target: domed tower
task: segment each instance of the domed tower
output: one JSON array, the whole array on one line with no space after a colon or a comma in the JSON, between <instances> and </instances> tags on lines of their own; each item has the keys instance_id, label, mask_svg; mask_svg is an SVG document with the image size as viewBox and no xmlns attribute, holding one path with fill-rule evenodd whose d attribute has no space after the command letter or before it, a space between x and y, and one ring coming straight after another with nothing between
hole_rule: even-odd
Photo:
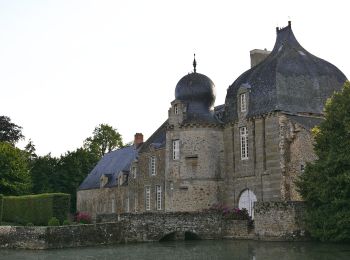
<instances>
[{"instance_id":1,"label":"domed tower","mask_svg":"<svg viewBox=\"0 0 350 260\"><path fill-rule=\"evenodd\" d=\"M196 71L197 60L195 58L193 63L194 71L181 78L177 84L175 90L175 99L171 104L168 114L168 127L166 133L166 155L165 174L166 182L165 207L166 211L195 211L209 208L212 204L217 202L218 196L218 184L222 178L221 174L223 165L223 150L222 123L216 116L213 109L213 105L215 100L215 86L212 80L208 77Z\"/></svg>"},{"instance_id":2,"label":"domed tower","mask_svg":"<svg viewBox=\"0 0 350 260\"><path fill-rule=\"evenodd\" d=\"M273 50L264 60L257 64L237 78L227 91L224 120L226 124L224 132L225 142L225 149L226 159L227 192L230 203L237 205L244 205L251 208L254 201L287 200L299 200L301 196L296 192L295 180L303 171L306 162L315 160L312 143L311 129L322 121L324 104L334 91L340 90L346 79L345 75L336 67L330 63L313 55L303 48L294 35L289 21L287 27L276 29L277 35Z\"/></svg>"}]
</instances>

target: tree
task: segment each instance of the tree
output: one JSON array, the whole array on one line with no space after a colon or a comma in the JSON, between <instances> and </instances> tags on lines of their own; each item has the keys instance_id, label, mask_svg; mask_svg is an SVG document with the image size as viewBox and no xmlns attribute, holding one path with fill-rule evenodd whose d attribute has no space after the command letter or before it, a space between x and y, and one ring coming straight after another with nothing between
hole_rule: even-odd
<instances>
[{"instance_id":1,"label":"tree","mask_svg":"<svg viewBox=\"0 0 350 260\"><path fill-rule=\"evenodd\" d=\"M76 195L77 189L87 175L93 168L96 164L99 159L95 154L83 148L80 148L75 151L71 152L67 152L63 157L62 155L58 162L53 177L55 184L53 187L54 191L59 192L69 193L71 196L71 211L74 212L76 208Z\"/></svg>"},{"instance_id":2,"label":"tree","mask_svg":"<svg viewBox=\"0 0 350 260\"><path fill-rule=\"evenodd\" d=\"M311 235L316 238L325 241L350 241L350 155L349 151L350 143L350 83L346 82L343 88L340 92L334 94L332 98L327 101L325 108L325 120L317 127L312 130L315 138L315 152L318 158L314 163L308 164L303 174L297 184L300 192L306 202L307 207L306 222Z\"/></svg>"},{"instance_id":3,"label":"tree","mask_svg":"<svg viewBox=\"0 0 350 260\"><path fill-rule=\"evenodd\" d=\"M51 157L51 154L46 154L48 155L38 157L33 159L32 163L32 167L30 172L31 174L33 184L32 191L35 194L52 192L56 191L55 189L57 181L56 175L55 174L57 166L59 160L55 157Z\"/></svg>"},{"instance_id":4,"label":"tree","mask_svg":"<svg viewBox=\"0 0 350 260\"><path fill-rule=\"evenodd\" d=\"M29 193L31 188L31 180L29 172L28 163L28 158L26 153L15 147L11 144L4 142L0 142L0 190L2 194L7 195L21 195Z\"/></svg>"},{"instance_id":5,"label":"tree","mask_svg":"<svg viewBox=\"0 0 350 260\"><path fill-rule=\"evenodd\" d=\"M111 151L117 148L123 147L122 137L121 136L117 131L117 130L107 124L101 124L95 128L93 132L93 136L88 138L84 141L84 147L93 152L97 153L98 156L101 157L106 153Z\"/></svg>"},{"instance_id":6,"label":"tree","mask_svg":"<svg viewBox=\"0 0 350 260\"><path fill-rule=\"evenodd\" d=\"M13 145L21 139L25 138L24 137L22 133L22 127L19 126L13 123L12 123L10 118L6 116L0 116L0 142L7 142L13 144Z\"/></svg>"}]
</instances>

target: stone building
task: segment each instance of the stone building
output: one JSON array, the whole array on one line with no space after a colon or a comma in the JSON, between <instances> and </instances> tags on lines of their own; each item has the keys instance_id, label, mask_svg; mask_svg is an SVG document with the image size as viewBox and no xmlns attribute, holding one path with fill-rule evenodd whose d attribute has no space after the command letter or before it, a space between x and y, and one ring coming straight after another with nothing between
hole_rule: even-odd
<instances>
[{"instance_id":1,"label":"stone building","mask_svg":"<svg viewBox=\"0 0 350 260\"><path fill-rule=\"evenodd\" d=\"M143 144L137 137L134 145L110 153L104 156L78 189L77 204L78 211L88 211L94 216L99 213L115 212L176 211L198 211L208 208L215 203L221 202L233 207L247 208L252 217L254 201L280 201L301 200L295 186L295 181L303 171L306 163L315 159L311 129L323 120L323 108L327 98L335 91L340 90L346 79L345 75L333 65L311 54L302 47L296 39L289 22L285 28L276 28L277 37L272 51L262 50L254 50L250 52L252 67L236 79L227 91L225 104L214 107L215 97L215 87L210 78L196 71L196 59L193 64L194 71L180 79L175 88L175 100L171 102L167 121Z\"/></svg>"}]
</instances>

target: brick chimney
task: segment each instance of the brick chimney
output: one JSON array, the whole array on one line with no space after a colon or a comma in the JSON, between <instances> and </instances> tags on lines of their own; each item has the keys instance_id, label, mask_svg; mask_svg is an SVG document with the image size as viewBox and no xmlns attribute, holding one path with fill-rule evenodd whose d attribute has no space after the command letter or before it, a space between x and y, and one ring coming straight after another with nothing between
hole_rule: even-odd
<instances>
[{"instance_id":1,"label":"brick chimney","mask_svg":"<svg viewBox=\"0 0 350 260\"><path fill-rule=\"evenodd\" d=\"M143 143L143 134L141 133L136 133L134 136L134 145L137 146L138 146Z\"/></svg>"}]
</instances>

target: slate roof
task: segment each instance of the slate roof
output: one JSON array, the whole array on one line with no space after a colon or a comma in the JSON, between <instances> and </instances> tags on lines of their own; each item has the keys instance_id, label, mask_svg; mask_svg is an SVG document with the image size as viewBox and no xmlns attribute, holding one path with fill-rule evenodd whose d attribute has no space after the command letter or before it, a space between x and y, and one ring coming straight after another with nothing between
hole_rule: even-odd
<instances>
[{"instance_id":1,"label":"slate roof","mask_svg":"<svg viewBox=\"0 0 350 260\"><path fill-rule=\"evenodd\" d=\"M106 154L103 156L94 168L84 180L79 187L78 190L83 190L100 188L100 179L102 175L107 175L109 182L103 187L112 187L117 185L117 180L119 173L125 173L129 172L131 164L138 154L138 149L134 146L129 146Z\"/></svg>"},{"instance_id":2,"label":"slate roof","mask_svg":"<svg viewBox=\"0 0 350 260\"><path fill-rule=\"evenodd\" d=\"M305 128L305 129L310 130L316 126L321 125L319 124L325 120L322 118L309 117L303 116L291 115L287 115L288 118L297 123Z\"/></svg>"},{"instance_id":3,"label":"slate roof","mask_svg":"<svg viewBox=\"0 0 350 260\"><path fill-rule=\"evenodd\" d=\"M335 91L340 89L346 80L345 75L336 67L330 63L311 54L300 45L293 33L290 21L288 26L281 29L277 29L277 36L274 48L268 57L263 61L242 74L228 89L225 104L225 122L230 122L238 119L237 110L237 92L242 86L248 89L249 93L248 117L274 111L283 111L295 114L309 112L307 113L322 114L325 101Z\"/></svg>"},{"instance_id":4,"label":"slate roof","mask_svg":"<svg viewBox=\"0 0 350 260\"><path fill-rule=\"evenodd\" d=\"M177 83L175 91L175 98L182 101L187 104L186 118L183 123L219 123L215 116L212 107L215 101L216 96L215 91L215 86L213 82L210 78L205 75L195 72L193 72L181 78L179 82Z\"/></svg>"},{"instance_id":5,"label":"slate roof","mask_svg":"<svg viewBox=\"0 0 350 260\"><path fill-rule=\"evenodd\" d=\"M140 149L140 153L145 152L149 150L150 146L154 147L156 149L164 148L166 143L166 127L168 124L168 120L167 120L152 134L142 146Z\"/></svg>"}]
</instances>

